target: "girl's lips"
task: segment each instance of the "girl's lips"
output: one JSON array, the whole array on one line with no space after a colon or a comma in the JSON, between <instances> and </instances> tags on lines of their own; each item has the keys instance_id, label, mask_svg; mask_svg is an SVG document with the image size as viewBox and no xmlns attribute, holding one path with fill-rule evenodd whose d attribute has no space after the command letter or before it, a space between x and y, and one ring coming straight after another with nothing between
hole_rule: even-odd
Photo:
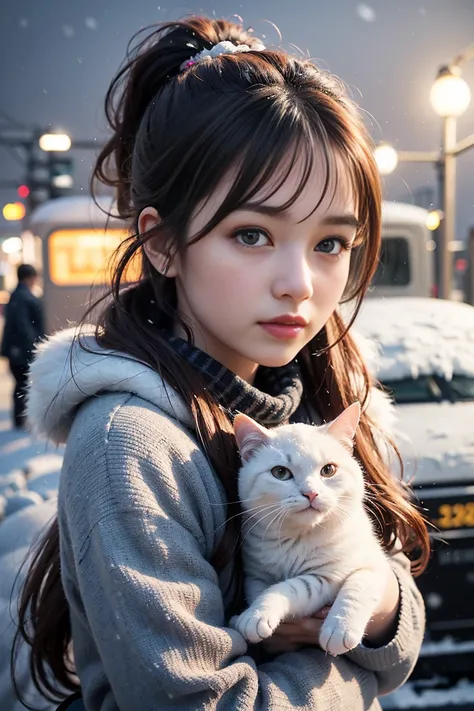
<instances>
[{"instance_id":1,"label":"girl's lips","mask_svg":"<svg viewBox=\"0 0 474 711\"><path fill-rule=\"evenodd\" d=\"M274 322L268 322L259 324L266 332L277 339L286 340L292 339L298 337L305 328L303 325L295 324L289 324Z\"/></svg>"}]
</instances>

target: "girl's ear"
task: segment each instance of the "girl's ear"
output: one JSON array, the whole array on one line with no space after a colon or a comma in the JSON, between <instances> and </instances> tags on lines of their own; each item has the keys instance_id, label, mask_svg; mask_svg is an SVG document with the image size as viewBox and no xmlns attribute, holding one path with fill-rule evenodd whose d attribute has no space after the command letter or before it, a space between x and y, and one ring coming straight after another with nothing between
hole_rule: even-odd
<instances>
[{"instance_id":1,"label":"girl's ear","mask_svg":"<svg viewBox=\"0 0 474 711\"><path fill-rule=\"evenodd\" d=\"M234 430L235 436L240 453L243 462L247 462L252 457L256 450L263 445L268 444L270 438L267 430L245 414L238 413L234 420Z\"/></svg>"},{"instance_id":2,"label":"girl's ear","mask_svg":"<svg viewBox=\"0 0 474 711\"><path fill-rule=\"evenodd\" d=\"M163 238L158 236L150 239L143 245L143 249L154 268L162 275L168 277L177 277L176 259L170 259L169 252ZM150 206L148 206L141 211L138 220L138 226L139 234L143 234L157 226L160 222L160 218L156 209Z\"/></svg>"},{"instance_id":3,"label":"girl's ear","mask_svg":"<svg viewBox=\"0 0 474 711\"><path fill-rule=\"evenodd\" d=\"M355 402L343 411L328 427L327 434L329 434L339 441L345 447L350 451L353 450L355 434L359 423L361 411L360 402Z\"/></svg>"}]
</instances>

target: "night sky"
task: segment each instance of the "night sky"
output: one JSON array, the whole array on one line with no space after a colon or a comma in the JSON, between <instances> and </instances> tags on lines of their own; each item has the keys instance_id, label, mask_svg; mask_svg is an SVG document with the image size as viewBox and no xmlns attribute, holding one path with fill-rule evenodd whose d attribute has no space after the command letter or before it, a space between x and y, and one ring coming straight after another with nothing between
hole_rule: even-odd
<instances>
[{"instance_id":1,"label":"night sky","mask_svg":"<svg viewBox=\"0 0 474 711\"><path fill-rule=\"evenodd\" d=\"M429 90L439 65L446 63L474 40L474 0L368 0L364 3L353 0L293 0L288 3L276 0L222 0L184 4L146 0L131 2L124 0L3 0L0 33L0 128L5 128L7 116L19 123L64 130L77 139L103 139L105 126L102 105L108 84L123 58L126 46L134 31L145 25L197 12L226 18L238 13L269 44L278 43L278 36L268 20L276 24L283 34L283 46L296 45L342 78L351 88L353 95L366 112L371 132L377 140L387 140L406 150L437 150L442 125L429 104ZM435 173L431 166L404 166L386 180L386 193L389 198L413 202L420 187L435 187ZM463 238L474 223L474 154L473 150L458 160L458 207L457 238ZM76 151L72 154L75 160L75 191L86 190L93 153ZM0 180L23 179L22 168L12 155L0 147ZM474 96L469 110L459 122L459 138L474 132ZM464 66L463 75L474 93L474 60ZM15 192L2 189L0 193L1 204L15 198Z\"/></svg>"}]
</instances>

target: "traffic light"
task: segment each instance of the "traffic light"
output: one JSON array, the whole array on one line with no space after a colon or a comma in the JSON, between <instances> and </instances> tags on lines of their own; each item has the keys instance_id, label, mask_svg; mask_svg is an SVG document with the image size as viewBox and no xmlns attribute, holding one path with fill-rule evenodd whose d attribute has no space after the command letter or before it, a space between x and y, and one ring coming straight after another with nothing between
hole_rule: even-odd
<instances>
[{"instance_id":1,"label":"traffic light","mask_svg":"<svg viewBox=\"0 0 474 711\"><path fill-rule=\"evenodd\" d=\"M24 199L28 198L30 194L30 190L28 186L24 184L23 184L18 187L17 192L19 198Z\"/></svg>"},{"instance_id":2,"label":"traffic light","mask_svg":"<svg viewBox=\"0 0 474 711\"><path fill-rule=\"evenodd\" d=\"M29 159L27 166L27 172L25 184L21 186L18 190L22 189L28 202L29 212L42 203L48 200L58 198L67 195L71 190L73 186L73 160L68 157L54 153L48 153L43 160L37 158L33 156Z\"/></svg>"},{"instance_id":3,"label":"traffic light","mask_svg":"<svg viewBox=\"0 0 474 711\"><path fill-rule=\"evenodd\" d=\"M61 197L67 194L73 188L73 159L60 155L49 153L49 185L50 199Z\"/></svg>"},{"instance_id":4,"label":"traffic light","mask_svg":"<svg viewBox=\"0 0 474 711\"><path fill-rule=\"evenodd\" d=\"M4 219L8 221L19 221L23 219L26 213L25 206L19 202L5 204L2 211Z\"/></svg>"}]
</instances>

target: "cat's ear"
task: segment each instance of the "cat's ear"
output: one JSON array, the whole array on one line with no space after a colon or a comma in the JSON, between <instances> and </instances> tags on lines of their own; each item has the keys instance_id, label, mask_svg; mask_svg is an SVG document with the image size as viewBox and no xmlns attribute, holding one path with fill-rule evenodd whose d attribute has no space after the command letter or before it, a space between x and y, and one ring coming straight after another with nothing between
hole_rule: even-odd
<instances>
[{"instance_id":1,"label":"cat's ear","mask_svg":"<svg viewBox=\"0 0 474 711\"><path fill-rule=\"evenodd\" d=\"M351 451L353 450L355 434L359 423L361 412L360 402L355 402L343 411L329 426L327 433L334 437L336 439L345 447Z\"/></svg>"},{"instance_id":2,"label":"cat's ear","mask_svg":"<svg viewBox=\"0 0 474 711\"><path fill-rule=\"evenodd\" d=\"M252 456L257 449L269 442L269 438L267 430L245 414L238 413L234 420L234 431L241 458L243 462L247 462Z\"/></svg>"}]
</instances>

